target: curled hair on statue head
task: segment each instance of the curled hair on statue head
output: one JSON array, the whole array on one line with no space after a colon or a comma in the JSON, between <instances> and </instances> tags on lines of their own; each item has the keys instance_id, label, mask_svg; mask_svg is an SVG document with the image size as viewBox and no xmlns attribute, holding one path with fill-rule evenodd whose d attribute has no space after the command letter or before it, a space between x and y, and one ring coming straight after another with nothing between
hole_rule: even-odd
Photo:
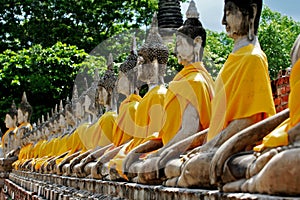
<instances>
[{"instance_id":1,"label":"curled hair on statue head","mask_svg":"<svg viewBox=\"0 0 300 200\"><path fill-rule=\"evenodd\" d=\"M22 100L19 107L23 114L25 114L27 111L28 115L28 119L26 120L30 121L31 116L32 112L32 107L27 100L26 94L24 91L23 95Z\"/></svg>"},{"instance_id":2,"label":"curled hair on statue head","mask_svg":"<svg viewBox=\"0 0 300 200\"><path fill-rule=\"evenodd\" d=\"M253 8L253 4L256 5L257 9L256 15L254 21L254 34L257 35L257 31L258 31L259 24L262 8L262 0L225 0L225 5L229 2L231 2L235 4L240 10L243 14L244 15L249 15L250 18L253 18L254 16Z\"/></svg>"},{"instance_id":3,"label":"curled hair on statue head","mask_svg":"<svg viewBox=\"0 0 300 200\"><path fill-rule=\"evenodd\" d=\"M204 28L202 27L202 23L196 18L189 18L184 22L183 26L182 26L177 29L177 34L181 34L186 37L188 37L192 39L192 42L196 37L200 36L202 40L202 47L205 47L206 43L206 32Z\"/></svg>"},{"instance_id":4,"label":"curled hair on statue head","mask_svg":"<svg viewBox=\"0 0 300 200\"><path fill-rule=\"evenodd\" d=\"M11 107L8 111L7 114L10 115L10 116L13 120L16 116L17 118L17 109L14 101L13 100Z\"/></svg>"}]
</instances>

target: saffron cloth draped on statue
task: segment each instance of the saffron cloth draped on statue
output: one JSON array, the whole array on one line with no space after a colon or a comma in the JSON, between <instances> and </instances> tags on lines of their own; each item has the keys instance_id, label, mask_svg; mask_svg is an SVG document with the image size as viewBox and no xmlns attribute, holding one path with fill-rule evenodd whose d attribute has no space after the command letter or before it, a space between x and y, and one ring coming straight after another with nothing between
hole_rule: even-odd
<instances>
[{"instance_id":1,"label":"saffron cloth draped on statue","mask_svg":"<svg viewBox=\"0 0 300 200\"><path fill-rule=\"evenodd\" d=\"M261 49L250 44L241 48L235 52L230 54L219 74L215 82L215 91L218 91L212 101L212 119L207 137L207 141L209 141L219 134L223 129L227 127L230 122L236 119L246 118L262 112L264 118L268 117L275 114L274 104L272 94L268 69L267 58Z\"/></svg>"}]
</instances>

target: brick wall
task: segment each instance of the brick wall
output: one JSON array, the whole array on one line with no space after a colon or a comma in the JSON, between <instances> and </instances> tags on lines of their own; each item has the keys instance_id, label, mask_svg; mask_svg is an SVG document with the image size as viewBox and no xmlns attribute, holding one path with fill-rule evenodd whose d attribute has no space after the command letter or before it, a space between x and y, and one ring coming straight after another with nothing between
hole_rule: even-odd
<instances>
[{"instance_id":1,"label":"brick wall","mask_svg":"<svg viewBox=\"0 0 300 200\"><path fill-rule=\"evenodd\" d=\"M290 69L285 69L287 70L281 70L278 74L278 78L275 80L271 81L273 96L274 101L276 110L277 113L287 108L288 108L288 98L290 91L289 79L290 77Z\"/></svg>"}]
</instances>

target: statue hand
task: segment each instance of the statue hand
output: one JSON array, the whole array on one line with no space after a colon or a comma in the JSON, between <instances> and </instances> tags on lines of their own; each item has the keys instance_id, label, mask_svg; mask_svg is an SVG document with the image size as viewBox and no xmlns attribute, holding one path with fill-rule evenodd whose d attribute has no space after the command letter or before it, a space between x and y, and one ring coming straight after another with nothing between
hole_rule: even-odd
<instances>
[{"instance_id":1,"label":"statue hand","mask_svg":"<svg viewBox=\"0 0 300 200\"><path fill-rule=\"evenodd\" d=\"M90 155L83 159L81 161L82 164L88 164L86 163L90 162L94 160L94 158L90 153Z\"/></svg>"},{"instance_id":2,"label":"statue hand","mask_svg":"<svg viewBox=\"0 0 300 200\"><path fill-rule=\"evenodd\" d=\"M139 159L139 158L141 154L139 153L134 152L136 151L131 151L126 157L123 164L123 170L125 174L129 172L129 169L132 164Z\"/></svg>"},{"instance_id":3,"label":"statue hand","mask_svg":"<svg viewBox=\"0 0 300 200\"><path fill-rule=\"evenodd\" d=\"M299 143L300 141L300 123L297 124L297 125L292 128L288 131L288 139L290 144L297 143Z\"/></svg>"},{"instance_id":4,"label":"statue hand","mask_svg":"<svg viewBox=\"0 0 300 200\"><path fill-rule=\"evenodd\" d=\"M166 164L171 160L177 158L179 158L182 153L183 153L182 151L178 151L178 149L175 149L169 148L167 149L161 153L159 157L160 157L158 164L159 167L161 167L165 168Z\"/></svg>"}]
</instances>

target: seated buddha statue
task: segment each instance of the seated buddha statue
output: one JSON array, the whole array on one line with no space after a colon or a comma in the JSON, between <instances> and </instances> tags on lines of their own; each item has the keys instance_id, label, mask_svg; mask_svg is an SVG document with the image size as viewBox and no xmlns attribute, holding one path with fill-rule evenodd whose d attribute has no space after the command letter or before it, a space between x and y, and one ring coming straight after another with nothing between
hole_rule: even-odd
<instances>
[{"instance_id":1,"label":"seated buddha statue","mask_svg":"<svg viewBox=\"0 0 300 200\"><path fill-rule=\"evenodd\" d=\"M47 172L52 172L54 167L57 161L63 158L70 150L74 144L70 136L72 132L73 134L75 124L76 124L72 109L71 103L69 99L67 98L66 104L64 109L62 109L62 101L60 104L60 111L57 116L58 116L58 126L55 132L60 134L56 137L60 140L56 140L56 146L49 142L51 137L50 132L48 127L51 126L50 121L46 122L45 123L43 115L42 117L42 122L37 131L39 139L38 139L33 148L34 159L25 166L24 167L33 171L39 170L41 167L44 157L48 159L48 162L46 166L43 170ZM59 151L54 154L50 158L48 155L53 148L59 150ZM36 162L38 164L36 167ZM56 168L55 171L56 173Z\"/></svg>"},{"instance_id":2,"label":"seated buddha statue","mask_svg":"<svg viewBox=\"0 0 300 200\"><path fill-rule=\"evenodd\" d=\"M17 111L15 103L14 104L14 100L11 106L11 107L7 113L6 113L4 122L6 127L8 130L3 134L2 139L2 145L4 158L7 158L9 151L10 153L12 149L13 151L12 142L13 142L12 139L15 138L15 135L17 131Z\"/></svg>"},{"instance_id":3,"label":"seated buddha statue","mask_svg":"<svg viewBox=\"0 0 300 200\"><path fill-rule=\"evenodd\" d=\"M176 75L169 85L163 107L164 111L164 124L162 128L159 132L159 137L155 141L151 140L136 148L135 151L147 153L144 149L151 147L152 143L161 140L163 146L155 152L148 154L146 158L142 159L132 164L129 156L124 168L129 170L135 170L138 175L138 182L150 184L161 184L164 176L162 172L167 161L177 157L181 154L188 150L188 145L181 144L181 150L178 148L177 143L190 136L200 131L208 128L211 115L211 110L210 106L214 93L213 86L214 84L212 78L205 68L202 62L201 62L206 41L206 32L198 18L200 17L194 1L191 1L187 13L187 19L182 26L177 30L175 53L177 54L178 62L184 66L182 70ZM170 154L166 156L165 152L174 152L177 154ZM171 145L177 145L176 149ZM161 158L165 159L161 164Z\"/></svg>"},{"instance_id":4,"label":"seated buddha statue","mask_svg":"<svg viewBox=\"0 0 300 200\"><path fill-rule=\"evenodd\" d=\"M87 157L81 160L79 164L74 167L74 171L76 174L76 176L80 176L84 177L91 174L91 167L96 164L96 159L103 155L105 150L107 152L117 148L132 138L132 129L134 126L134 121L136 109L138 104L141 99L139 95L135 94L136 87L135 83L136 77L136 71L133 70L136 65L137 60L136 43L135 36L132 40L131 52L126 61L121 64L119 70L119 74L116 85L117 92L126 96L125 100L122 101L119 108L118 115L116 118L115 123L112 130L112 146L110 145L96 150L91 152Z\"/></svg>"},{"instance_id":5,"label":"seated buddha statue","mask_svg":"<svg viewBox=\"0 0 300 200\"><path fill-rule=\"evenodd\" d=\"M84 150L74 157L72 155L70 158L66 157L67 160L71 159L67 165L64 160L63 162L65 166L62 167L63 172L67 175L72 175L74 166L80 162L84 158L90 154L94 150L110 145L112 141L112 130L115 123L116 113L116 100L112 100L115 96L114 88L116 80L113 69L113 59L111 55L108 60L108 68L105 73L103 77L99 80L98 87L98 92L96 92L98 101L102 101L108 110L98 119L93 124L85 123L80 125L75 132L77 132L83 146L84 146Z\"/></svg>"},{"instance_id":6,"label":"seated buddha statue","mask_svg":"<svg viewBox=\"0 0 300 200\"><path fill-rule=\"evenodd\" d=\"M19 124L17 133L16 134L16 139L14 143L14 149L21 148L21 139L24 135L26 133L32 130L32 127L30 123L30 120L32 112L32 108L28 101L27 100L26 94L24 91L22 98L22 100L18 109L18 124Z\"/></svg>"},{"instance_id":7,"label":"seated buddha statue","mask_svg":"<svg viewBox=\"0 0 300 200\"><path fill-rule=\"evenodd\" d=\"M124 175L122 165L128 153L137 146L153 138L157 137L157 133L162 128L163 122L162 116L163 112L163 104L167 90L162 82L168 58L169 53L168 49L163 42L161 37L158 32L156 15L154 15L150 31L145 42L138 51L138 56L136 69L137 71L137 80L148 84L148 91L141 100L136 108L135 117L135 124L131 129L129 134L134 138L124 145L123 145L121 149L113 152L108 156L107 154L98 160L99 165L92 169L92 175L94 177L100 173L102 178L113 180L123 179L121 180L127 179ZM157 148L154 144L152 148L156 149Z\"/></svg>"},{"instance_id":8,"label":"seated buddha statue","mask_svg":"<svg viewBox=\"0 0 300 200\"><path fill-rule=\"evenodd\" d=\"M292 72L291 70L290 78L289 113L288 110L279 113L275 115L273 121L264 121L260 124L261 128L256 131L258 136L255 137L251 136L251 132L247 133L246 131L239 135L241 139L237 142L237 137L229 141L223 146L225 154L224 156L216 154L214 165L220 165L218 170L215 166L211 169L215 170L215 177L211 180L215 183L218 182L222 189L227 192L238 192L265 193L273 195L295 196L300 194L299 186L300 174L297 169L299 165L300 160L298 156L299 152L300 114L300 107L298 99L299 94L300 72L300 36L297 37L291 52ZM232 155L226 153L235 145L239 147L242 144L240 148L246 145L258 143L262 139L259 145L254 147L254 152L250 151ZM275 123L279 126L274 128Z\"/></svg>"},{"instance_id":9,"label":"seated buddha statue","mask_svg":"<svg viewBox=\"0 0 300 200\"><path fill-rule=\"evenodd\" d=\"M242 130L266 118L275 114L274 104L272 94L268 69L267 59L263 51L261 50L257 36L256 37L262 6L262 0L247 0L243 1L233 0L225 0L224 13L222 24L225 25L228 36L234 40L234 47L217 77L215 83L215 95L212 101L211 106L212 115L210 121L209 129L203 138L203 131L185 140L196 141L201 144L181 158L168 162L165 168L166 180L164 184L168 186L191 187L212 187L210 180L210 167L213 157L222 144Z\"/></svg>"}]
</instances>

